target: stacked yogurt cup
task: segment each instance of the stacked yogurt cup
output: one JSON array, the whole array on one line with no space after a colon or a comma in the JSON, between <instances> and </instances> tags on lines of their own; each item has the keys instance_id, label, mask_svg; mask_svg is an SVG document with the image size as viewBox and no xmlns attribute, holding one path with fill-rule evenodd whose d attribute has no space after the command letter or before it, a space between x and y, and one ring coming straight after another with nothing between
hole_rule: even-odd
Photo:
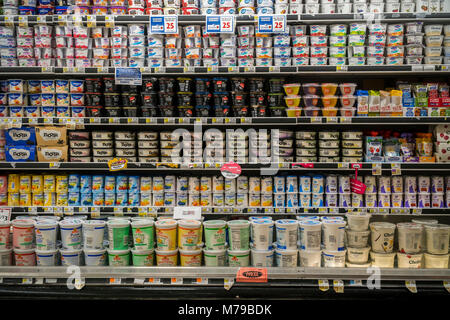
<instances>
[{"instance_id":1,"label":"stacked yogurt cup","mask_svg":"<svg viewBox=\"0 0 450 320\"><path fill-rule=\"evenodd\" d=\"M346 267L354 267L361 268L370 266L369 255L371 248L368 244L370 231L368 230L371 214L360 212L354 212L346 214L348 225L346 231L347 255Z\"/></svg>"},{"instance_id":2,"label":"stacked yogurt cup","mask_svg":"<svg viewBox=\"0 0 450 320\"><path fill-rule=\"evenodd\" d=\"M300 267L321 267L322 263L321 259L322 255L321 245L322 233L322 223L318 217L309 216L311 217L297 217L299 228L299 249Z\"/></svg>"},{"instance_id":3,"label":"stacked yogurt cup","mask_svg":"<svg viewBox=\"0 0 450 320\"><path fill-rule=\"evenodd\" d=\"M347 251L345 247L345 227L347 223L343 217L324 216L321 217L322 225L322 239L323 249L322 253L323 263L323 267L329 267L333 268L340 267L345 267L345 257Z\"/></svg>"},{"instance_id":4,"label":"stacked yogurt cup","mask_svg":"<svg viewBox=\"0 0 450 320\"><path fill-rule=\"evenodd\" d=\"M370 255L372 262L372 266L383 268L393 268L396 254L393 250L394 248L394 237L396 228L395 224L387 222L373 222L369 224L371 232L371 245L372 249Z\"/></svg>"}]
</instances>

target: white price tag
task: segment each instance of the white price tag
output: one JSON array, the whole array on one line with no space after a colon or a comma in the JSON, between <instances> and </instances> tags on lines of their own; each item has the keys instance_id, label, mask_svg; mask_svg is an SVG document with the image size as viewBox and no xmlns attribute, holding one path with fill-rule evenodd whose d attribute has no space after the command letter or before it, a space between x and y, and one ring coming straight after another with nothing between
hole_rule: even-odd
<instances>
[{"instance_id":1,"label":"white price tag","mask_svg":"<svg viewBox=\"0 0 450 320\"><path fill-rule=\"evenodd\" d=\"M18 21L19 19L19 26L22 27L28 27L28 16L19 16Z\"/></svg>"},{"instance_id":2,"label":"white price tag","mask_svg":"<svg viewBox=\"0 0 450 320\"><path fill-rule=\"evenodd\" d=\"M22 280L22 284L33 284L33 278L23 278Z\"/></svg>"},{"instance_id":3,"label":"white price tag","mask_svg":"<svg viewBox=\"0 0 450 320\"><path fill-rule=\"evenodd\" d=\"M162 283L160 278L149 278L148 281L149 284L160 284Z\"/></svg>"},{"instance_id":4,"label":"white price tag","mask_svg":"<svg viewBox=\"0 0 450 320\"><path fill-rule=\"evenodd\" d=\"M319 289L324 292L329 290L329 281L324 279L319 279L318 281Z\"/></svg>"},{"instance_id":5,"label":"white price tag","mask_svg":"<svg viewBox=\"0 0 450 320\"><path fill-rule=\"evenodd\" d=\"M183 283L183 278L177 277L173 278L171 278L171 284L174 285L182 285Z\"/></svg>"},{"instance_id":6,"label":"white price tag","mask_svg":"<svg viewBox=\"0 0 450 320\"><path fill-rule=\"evenodd\" d=\"M45 281L46 283L53 284L57 283L57 279L52 279L46 278Z\"/></svg>"},{"instance_id":7,"label":"white price tag","mask_svg":"<svg viewBox=\"0 0 450 320\"><path fill-rule=\"evenodd\" d=\"M191 219L200 220L201 218L201 207L184 207L176 206L178 207L174 207L174 219Z\"/></svg>"},{"instance_id":8,"label":"white price tag","mask_svg":"<svg viewBox=\"0 0 450 320\"><path fill-rule=\"evenodd\" d=\"M235 21L234 16L230 15L221 15L217 16L213 15L207 15L206 18L206 33L234 33L235 25Z\"/></svg>"},{"instance_id":9,"label":"white price tag","mask_svg":"<svg viewBox=\"0 0 450 320\"><path fill-rule=\"evenodd\" d=\"M336 66L336 71L342 71L344 72L348 71L348 66L344 65L340 65L342 66Z\"/></svg>"},{"instance_id":10,"label":"white price tag","mask_svg":"<svg viewBox=\"0 0 450 320\"><path fill-rule=\"evenodd\" d=\"M202 285L207 285L208 283L208 278L197 278L195 282L195 284Z\"/></svg>"},{"instance_id":11,"label":"white price tag","mask_svg":"<svg viewBox=\"0 0 450 320\"><path fill-rule=\"evenodd\" d=\"M257 29L258 33L281 33L285 32L286 26L286 15L261 15L259 16L258 17L258 27Z\"/></svg>"},{"instance_id":12,"label":"white price tag","mask_svg":"<svg viewBox=\"0 0 450 320\"><path fill-rule=\"evenodd\" d=\"M35 284L37 284L42 285L44 282L44 278L36 278Z\"/></svg>"},{"instance_id":13,"label":"white price tag","mask_svg":"<svg viewBox=\"0 0 450 320\"><path fill-rule=\"evenodd\" d=\"M361 286L363 285L361 280L350 280L349 283L350 286Z\"/></svg>"},{"instance_id":14,"label":"white price tag","mask_svg":"<svg viewBox=\"0 0 450 320\"><path fill-rule=\"evenodd\" d=\"M145 281L145 278L135 278L134 280L134 284L141 285L143 285Z\"/></svg>"},{"instance_id":15,"label":"white price tag","mask_svg":"<svg viewBox=\"0 0 450 320\"><path fill-rule=\"evenodd\" d=\"M109 284L115 284L113 285L121 284L121 278L110 278L109 280Z\"/></svg>"}]
</instances>

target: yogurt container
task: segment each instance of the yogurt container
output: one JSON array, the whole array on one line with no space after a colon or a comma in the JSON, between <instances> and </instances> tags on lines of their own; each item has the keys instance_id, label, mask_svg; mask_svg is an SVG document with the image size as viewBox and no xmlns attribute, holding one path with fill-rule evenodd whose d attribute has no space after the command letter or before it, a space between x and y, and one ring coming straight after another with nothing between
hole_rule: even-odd
<instances>
[{"instance_id":1,"label":"yogurt container","mask_svg":"<svg viewBox=\"0 0 450 320\"><path fill-rule=\"evenodd\" d=\"M84 249L84 259L86 266L104 266L106 263L106 249Z\"/></svg>"},{"instance_id":2,"label":"yogurt container","mask_svg":"<svg viewBox=\"0 0 450 320\"><path fill-rule=\"evenodd\" d=\"M274 263L274 251L273 249L269 250L260 250L252 249L251 252L251 256L252 266L257 267L273 267Z\"/></svg>"},{"instance_id":3,"label":"yogurt container","mask_svg":"<svg viewBox=\"0 0 450 320\"><path fill-rule=\"evenodd\" d=\"M398 250L402 253L411 253L411 254L420 252L422 248L421 248L423 229L422 225L413 223L397 223L398 237Z\"/></svg>"},{"instance_id":4,"label":"yogurt container","mask_svg":"<svg viewBox=\"0 0 450 320\"><path fill-rule=\"evenodd\" d=\"M322 253L324 265L324 267L331 268L340 268L345 267L345 262L346 250L341 251L325 250Z\"/></svg>"},{"instance_id":5,"label":"yogurt container","mask_svg":"<svg viewBox=\"0 0 450 320\"><path fill-rule=\"evenodd\" d=\"M275 221L277 241L276 244L278 249L285 250L293 250L297 249L298 233L298 224L297 220L281 219Z\"/></svg>"},{"instance_id":6,"label":"yogurt container","mask_svg":"<svg viewBox=\"0 0 450 320\"><path fill-rule=\"evenodd\" d=\"M422 266L423 254L414 254L404 253L398 252L397 255L398 268L418 269L422 268Z\"/></svg>"},{"instance_id":7,"label":"yogurt container","mask_svg":"<svg viewBox=\"0 0 450 320\"><path fill-rule=\"evenodd\" d=\"M231 267L248 267L250 264L250 250L227 250L228 258L228 265Z\"/></svg>"},{"instance_id":8,"label":"yogurt container","mask_svg":"<svg viewBox=\"0 0 450 320\"><path fill-rule=\"evenodd\" d=\"M277 249L276 251L275 249L275 257L276 265L279 267L296 267L298 263L298 250L281 250Z\"/></svg>"},{"instance_id":9,"label":"yogurt container","mask_svg":"<svg viewBox=\"0 0 450 320\"><path fill-rule=\"evenodd\" d=\"M396 228L395 224L384 222L374 222L370 224L372 247L373 252L391 253L393 251L394 239L395 228Z\"/></svg>"},{"instance_id":10,"label":"yogurt container","mask_svg":"<svg viewBox=\"0 0 450 320\"><path fill-rule=\"evenodd\" d=\"M336 251L340 251L344 250L345 244L344 242L345 238L345 228L346 222L341 220L323 220L323 240L324 246L326 250Z\"/></svg>"},{"instance_id":11,"label":"yogurt container","mask_svg":"<svg viewBox=\"0 0 450 320\"><path fill-rule=\"evenodd\" d=\"M130 264L130 250L128 249L119 250L107 249L108 255L109 266L114 267L118 267L129 266Z\"/></svg>"},{"instance_id":12,"label":"yogurt container","mask_svg":"<svg viewBox=\"0 0 450 320\"><path fill-rule=\"evenodd\" d=\"M205 249L204 248L203 253L205 264L205 266L210 267L218 267L225 266L226 264L226 251L225 249L219 250L209 250Z\"/></svg>"},{"instance_id":13,"label":"yogurt container","mask_svg":"<svg viewBox=\"0 0 450 320\"><path fill-rule=\"evenodd\" d=\"M426 249L428 253L433 254L447 254L449 249L450 227L449 225L439 224L425 224L426 238Z\"/></svg>"}]
</instances>

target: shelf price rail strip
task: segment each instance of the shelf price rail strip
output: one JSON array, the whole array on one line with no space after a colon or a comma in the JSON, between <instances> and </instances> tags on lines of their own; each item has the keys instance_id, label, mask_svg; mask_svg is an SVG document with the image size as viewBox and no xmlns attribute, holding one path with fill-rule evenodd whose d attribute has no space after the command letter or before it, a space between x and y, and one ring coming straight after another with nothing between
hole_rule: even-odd
<instances>
[{"instance_id":1,"label":"shelf price rail strip","mask_svg":"<svg viewBox=\"0 0 450 320\"><path fill-rule=\"evenodd\" d=\"M227 67L223 66L215 67L159 67L155 68L147 67L139 67L143 75L205 75L228 74L232 75L237 73L254 75L293 74L300 73L303 75L325 76L332 75L336 76L340 75L344 76L353 75L382 75L388 77L394 77L398 75L409 75L413 74L418 75L433 75L446 77L450 71L450 65L441 64L443 65L406 65L390 66L386 65L380 66L352 66L348 65L306 66L282 67L277 66L259 67L243 67L235 66ZM43 76L53 76L57 75L61 77L71 76L94 75L114 75L114 67L40 67L36 66L30 67L16 67L0 67L0 75L4 77L8 76L12 73L29 74L39 74Z\"/></svg>"},{"instance_id":2,"label":"shelf price rail strip","mask_svg":"<svg viewBox=\"0 0 450 320\"><path fill-rule=\"evenodd\" d=\"M70 170L109 170L108 164L100 162L96 163L92 162L88 163L74 162L0 162L0 170L36 170L47 169ZM281 171L313 171L322 170L345 171L353 171L351 163L283 163L263 164L249 163L241 164L242 170L252 171L270 168L277 168ZM160 171L179 171L188 169L215 172L219 171L223 163L152 163L130 162L125 170L148 170L157 172ZM399 164L399 168L403 171L450 171L450 163L359 163L361 168L359 170L366 171L371 170L380 165L382 171L392 171L394 165Z\"/></svg>"},{"instance_id":3,"label":"shelf price rail strip","mask_svg":"<svg viewBox=\"0 0 450 320\"><path fill-rule=\"evenodd\" d=\"M37 125L46 124L70 126L83 126L122 125L130 125L134 126L139 125L145 126L176 125L194 125L200 123L204 125L218 126L225 125L237 125L242 126L253 125L258 125L262 126L269 125L285 126L308 125L362 125L366 124L373 125L436 125L450 122L450 115L447 117L345 117L301 117L297 118L283 117L263 117L259 118L243 117L193 117L189 118L177 117L156 117L152 118L144 117L125 117L109 118L105 117L91 118L85 117L81 118L65 117L35 117L37 118L0 117L0 126L11 127L20 127L24 125Z\"/></svg>"},{"instance_id":4,"label":"shelf price rail strip","mask_svg":"<svg viewBox=\"0 0 450 320\"><path fill-rule=\"evenodd\" d=\"M286 20L288 24L295 24L300 23L304 24L315 23L321 23L326 24L340 22L352 22L374 20L382 22L390 22L395 23L421 20L427 22L447 22L450 18L450 13L441 13L362 13L340 14L286 14ZM22 16L18 15L12 16L0 16L0 24L35 23L57 24L66 23L93 23L102 25L108 23L121 24L144 23L149 23L149 15L122 15L118 16L110 15L103 16L85 15L72 15L38 15ZM180 24L194 24L192 23L204 24L206 20L206 15L179 15L178 20ZM237 24L243 24L254 23L256 15L235 15Z\"/></svg>"},{"instance_id":5,"label":"shelf price rail strip","mask_svg":"<svg viewBox=\"0 0 450 320\"><path fill-rule=\"evenodd\" d=\"M285 207L246 207L238 208L209 206L207 207L200 207L203 215L250 215L264 213L262 214L285 215L307 215L311 214L318 215L344 215L349 212L367 212L376 215L417 215L450 216L450 208L356 208L352 207L348 208L303 208L297 207L293 208ZM115 206L111 207L91 206L84 206L48 207L7 207L0 207L0 209L11 209L11 213L16 215L23 214L39 215L42 214L69 215L84 214L99 214L130 215L138 214L145 216L168 215L172 215L175 207L155 207L151 206L145 207L129 207Z\"/></svg>"},{"instance_id":6,"label":"shelf price rail strip","mask_svg":"<svg viewBox=\"0 0 450 320\"><path fill-rule=\"evenodd\" d=\"M80 276L87 279L107 279L142 278L147 279L152 277L160 279L181 278L187 278L194 279L199 277L200 273L202 278L212 279L222 279L229 278L234 279L238 271L237 267L194 267L190 268L176 267L103 267L99 266L93 267L88 267L80 266ZM267 270L269 280L308 280L329 279L352 280L366 280L371 275L367 273L366 268L304 268L300 267L294 268L270 267ZM450 280L450 269L380 269L380 277L382 281L404 281L408 280L429 281L443 281ZM71 275L66 273L67 267L0 267L0 278L39 278L66 279Z\"/></svg>"}]
</instances>

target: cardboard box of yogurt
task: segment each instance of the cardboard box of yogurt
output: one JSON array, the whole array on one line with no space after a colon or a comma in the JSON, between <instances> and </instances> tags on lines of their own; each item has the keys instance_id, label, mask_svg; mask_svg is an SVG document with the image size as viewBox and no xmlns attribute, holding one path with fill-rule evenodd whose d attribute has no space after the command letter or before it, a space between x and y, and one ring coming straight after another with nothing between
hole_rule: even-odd
<instances>
[{"instance_id":1,"label":"cardboard box of yogurt","mask_svg":"<svg viewBox=\"0 0 450 320\"><path fill-rule=\"evenodd\" d=\"M68 146L38 146L37 149L38 161L41 162L67 162L68 158Z\"/></svg>"},{"instance_id":2,"label":"cardboard box of yogurt","mask_svg":"<svg viewBox=\"0 0 450 320\"><path fill-rule=\"evenodd\" d=\"M67 129L63 127L51 126L45 126L43 127L36 127L36 138L38 146L63 146L67 144Z\"/></svg>"}]
</instances>

